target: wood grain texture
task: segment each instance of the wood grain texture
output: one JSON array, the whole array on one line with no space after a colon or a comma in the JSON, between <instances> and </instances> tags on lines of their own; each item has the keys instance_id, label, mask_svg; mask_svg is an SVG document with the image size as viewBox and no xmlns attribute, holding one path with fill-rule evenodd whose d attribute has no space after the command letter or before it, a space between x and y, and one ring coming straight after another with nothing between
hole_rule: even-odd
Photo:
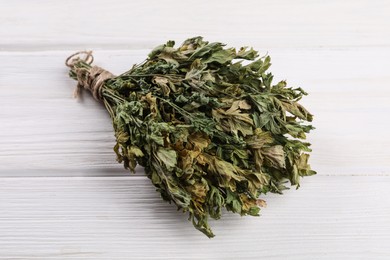
<instances>
[{"instance_id":1,"label":"wood grain texture","mask_svg":"<svg viewBox=\"0 0 390 260\"><path fill-rule=\"evenodd\" d=\"M215 238L209 239L194 229L185 214L176 211L174 206L162 202L149 181L141 177L39 178L0 178L0 258L5 259L203 259L352 259L388 259L390 252L388 245L390 238L390 210L388 206L390 202L390 176L376 177L358 176L354 177L319 176L305 179L301 189L286 191L283 196L275 195L264 196L269 206L262 210L262 217L242 217L225 211L222 220L210 222L216 234Z\"/></svg>"},{"instance_id":2,"label":"wood grain texture","mask_svg":"<svg viewBox=\"0 0 390 260\"><path fill-rule=\"evenodd\" d=\"M0 0L0 259L261 259L283 260L288 259L390 259L390 227L390 139L388 133L390 125L390 91L388 87L390 60L390 2L386 0L356 0L336 1L287 0L209 1L150 0L140 1L116 0L54 1ZM286 79L291 86L299 86L311 93L302 102L315 116L316 129L308 136L313 148L311 163L319 175L303 179L301 190L287 190L283 196L269 195L264 197L268 204L261 217L241 217L225 212L222 220L211 222L217 237L210 240L194 229L185 214L176 211L174 206L163 202L141 169L134 175L130 175L116 162L112 148L114 140L110 119L103 107L86 94L81 101L71 98L75 82L68 78L64 59L77 50L95 49L96 64L117 73L127 70L132 64L141 62L153 47L173 38L179 44L185 38L201 35L210 41L221 41L233 46L249 45L272 56L272 70L276 80Z\"/></svg>"},{"instance_id":3,"label":"wood grain texture","mask_svg":"<svg viewBox=\"0 0 390 260\"><path fill-rule=\"evenodd\" d=\"M89 0L85 1L71 0L61 2L45 0L34 1L15 0L13 1L0 1L0 47L6 50L16 50L63 49L69 46L87 48L152 48L162 40L176 39L180 41L200 34L211 40L227 42L237 45L246 44L257 44L267 48L283 47L294 48L323 47L390 46L389 18L390 4L387 0L339 0L317 1L307 0L291 1L281 0L273 1L257 0L237 1L231 0L223 2L204 0L189 3L185 1L171 0L162 1L156 0L134 1L118 0Z\"/></svg>"}]
</instances>

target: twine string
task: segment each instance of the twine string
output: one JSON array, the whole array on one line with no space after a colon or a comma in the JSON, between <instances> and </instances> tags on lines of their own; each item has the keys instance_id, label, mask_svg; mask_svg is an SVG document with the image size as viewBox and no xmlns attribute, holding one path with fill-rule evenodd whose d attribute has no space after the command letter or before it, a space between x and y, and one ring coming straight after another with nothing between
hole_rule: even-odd
<instances>
[{"instance_id":1,"label":"twine string","mask_svg":"<svg viewBox=\"0 0 390 260\"><path fill-rule=\"evenodd\" d=\"M95 100L102 101L102 88L106 80L110 79L114 77L114 75L108 71L100 67L96 66L76 66L81 62L91 65L94 59L91 51L81 51L72 55L67 58L65 63L76 75L78 83L73 95L77 98L80 95L81 89L89 90L92 94ZM86 55L84 57L80 56L84 54Z\"/></svg>"}]
</instances>

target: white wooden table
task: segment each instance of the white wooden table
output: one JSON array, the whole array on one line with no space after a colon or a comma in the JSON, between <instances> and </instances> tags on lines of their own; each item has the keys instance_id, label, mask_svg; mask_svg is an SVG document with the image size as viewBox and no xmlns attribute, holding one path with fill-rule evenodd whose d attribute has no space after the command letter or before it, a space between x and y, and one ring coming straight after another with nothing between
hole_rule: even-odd
<instances>
[{"instance_id":1,"label":"white wooden table","mask_svg":"<svg viewBox=\"0 0 390 260\"><path fill-rule=\"evenodd\" d=\"M118 1L89 0L45 1L0 0L0 259L390 259L390 121L390 2L385 0L271 1L220 1L200 0L187 2L178 0ZM200 34L210 41L221 41L233 46L249 45L271 55L273 63L271 70L277 79L287 79L291 85L300 86L311 94L302 101L315 115L314 125L318 128L308 137L314 148L311 163L319 175L303 179L300 190L291 189L282 195L265 195L268 205L260 217L241 217L224 212L222 220L211 222L217 237L208 239L192 227L186 216L162 200L140 168L136 175L131 175L116 163L112 148L114 140L110 119L105 110L88 95L78 101L71 97L75 82L68 78L64 60L76 50L94 49L96 64L118 73L141 61L154 46L172 39L179 43L185 39Z\"/></svg>"}]
</instances>

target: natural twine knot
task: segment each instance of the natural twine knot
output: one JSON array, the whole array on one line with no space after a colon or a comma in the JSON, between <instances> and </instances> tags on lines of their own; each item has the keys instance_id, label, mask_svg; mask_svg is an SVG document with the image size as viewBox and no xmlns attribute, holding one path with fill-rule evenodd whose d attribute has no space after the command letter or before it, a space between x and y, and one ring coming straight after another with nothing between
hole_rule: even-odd
<instances>
[{"instance_id":1,"label":"natural twine knot","mask_svg":"<svg viewBox=\"0 0 390 260\"><path fill-rule=\"evenodd\" d=\"M80 61L89 65L93 62L93 57L91 51L80 51L68 57L66 61L66 65L71 68L76 75L78 83L73 95L77 98L80 94L82 88L89 90L97 101L102 101L102 88L105 81L114 77L116 77L108 71L100 67L96 66L76 66ZM81 54L85 54L84 58L79 57Z\"/></svg>"}]
</instances>

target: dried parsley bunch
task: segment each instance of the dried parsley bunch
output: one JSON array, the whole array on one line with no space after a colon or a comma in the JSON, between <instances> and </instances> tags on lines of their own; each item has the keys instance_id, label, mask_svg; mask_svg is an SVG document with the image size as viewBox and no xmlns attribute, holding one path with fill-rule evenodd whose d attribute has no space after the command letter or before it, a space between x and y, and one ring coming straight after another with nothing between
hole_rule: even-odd
<instances>
[{"instance_id":1,"label":"dried parsley bunch","mask_svg":"<svg viewBox=\"0 0 390 260\"><path fill-rule=\"evenodd\" d=\"M66 62L70 68L70 76L78 81L78 89L83 88L89 89L97 99L103 102L113 121L117 143L114 148L118 161L133 172L137 164L145 167L145 172L165 200L172 201L182 210L189 213L189 218L195 227L209 237L214 236L208 223L208 218L220 219L223 208L242 215L257 215L264 201L258 198L261 193L272 192L280 193L285 187L283 183L288 180L294 185L299 185L299 177L315 174L308 164L309 143L301 141L313 127L306 123L312 121L312 115L297 102L306 94L301 88L288 88L285 81L272 85L273 74L266 72L270 65L270 56L258 58L258 53L251 48L224 48L224 44L206 42L200 36L187 40L176 49L173 40L155 48L145 61L119 76L115 76L96 66L91 66L92 60L90 53L83 59L73 56ZM242 60L252 61L245 65Z\"/></svg>"}]
</instances>

